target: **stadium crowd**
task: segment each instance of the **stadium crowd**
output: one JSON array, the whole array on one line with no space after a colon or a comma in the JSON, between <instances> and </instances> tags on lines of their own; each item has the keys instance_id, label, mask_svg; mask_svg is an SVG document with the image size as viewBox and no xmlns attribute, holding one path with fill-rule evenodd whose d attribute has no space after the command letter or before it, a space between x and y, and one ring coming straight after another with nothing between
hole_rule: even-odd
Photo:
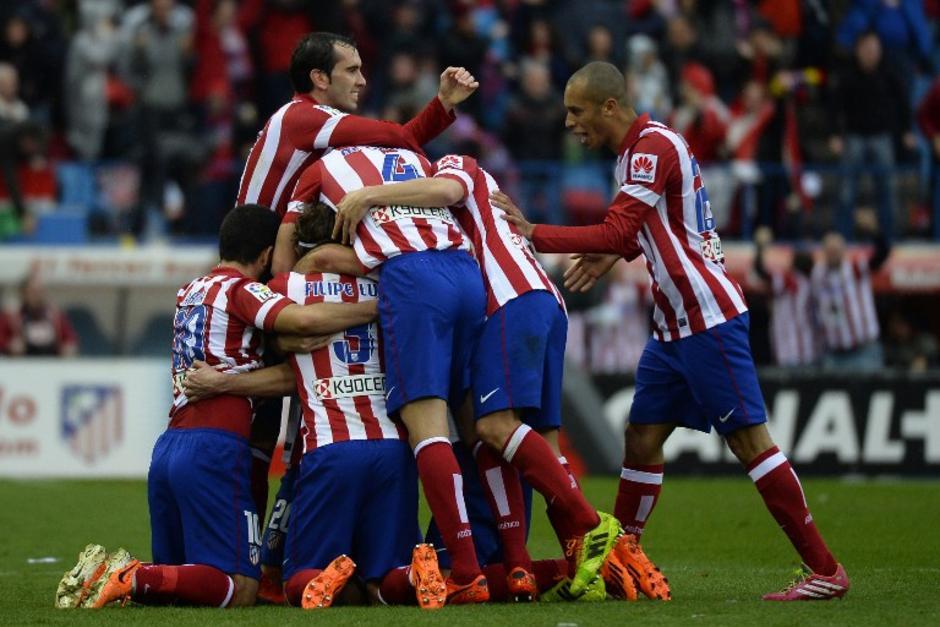
<instances>
[{"instance_id":1,"label":"stadium crowd","mask_svg":"<svg viewBox=\"0 0 940 627\"><path fill-rule=\"evenodd\" d=\"M755 1L673 0L499 1L314 2L310 0L79 0L75 2L16 0L0 6L0 140L3 144L0 238L33 230L37 216L58 206L90 205L91 233L148 237L165 234L212 235L228 209L245 157L262 122L292 94L287 73L290 51L300 34L318 29L351 34L358 41L369 86L361 112L403 123L433 94L440 66L466 66L483 85L455 128L427 148L431 157L453 151L478 154L536 218L577 224L597 220L605 206L607 165L563 137L561 93L566 75L587 60L608 60L627 71L630 94L638 109L682 131L704 167L719 228L728 236L748 237L757 224L771 227L779 240L818 236L830 225L852 237L856 171L874 168L872 204L888 237L937 235L937 161L940 156L937 85L925 96L938 59L934 21L940 10L933 0ZM848 186L834 183L836 173L850 175Z\"/></svg>"}]
</instances>

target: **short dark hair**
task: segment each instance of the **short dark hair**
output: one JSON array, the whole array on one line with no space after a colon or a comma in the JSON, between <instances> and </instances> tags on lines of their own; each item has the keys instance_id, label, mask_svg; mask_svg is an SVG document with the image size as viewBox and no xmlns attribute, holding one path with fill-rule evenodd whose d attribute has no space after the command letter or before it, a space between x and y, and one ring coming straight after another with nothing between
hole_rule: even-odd
<instances>
[{"instance_id":1,"label":"short dark hair","mask_svg":"<svg viewBox=\"0 0 940 627\"><path fill-rule=\"evenodd\" d=\"M593 102L599 105L604 103L607 99L612 98L622 106L628 106L625 77L615 65L605 62L593 61L578 69L569 79L567 84L580 83L584 86L584 95Z\"/></svg>"},{"instance_id":2,"label":"short dark hair","mask_svg":"<svg viewBox=\"0 0 940 627\"><path fill-rule=\"evenodd\" d=\"M313 248L322 244L333 242L332 235L335 222L335 211L328 205L322 202L304 204L302 213L295 224L294 240L295 246L305 251Z\"/></svg>"},{"instance_id":3,"label":"short dark hair","mask_svg":"<svg viewBox=\"0 0 940 627\"><path fill-rule=\"evenodd\" d=\"M344 45L356 48L356 43L352 38L329 32L314 32L306 35L298 42L292 53L289 71L290 79L294 90L298 93L308 93L314 88L309 73L316 68L330 75L337 61L334 44Z\"/></svg>"},{"instance_id":4,"label":"short dark hair","mask_svg":"<svg viewBox=\"0 0 940 627\"><path fill-rule=\"evenodd\" d=\"M263 251L275 244L280 221L276 213L268 208L258 204L246 204L235 207L227 214L221 225L219 235L219 255L221 260L250 264L256 261Z\"/></svg>"}]
</instances>

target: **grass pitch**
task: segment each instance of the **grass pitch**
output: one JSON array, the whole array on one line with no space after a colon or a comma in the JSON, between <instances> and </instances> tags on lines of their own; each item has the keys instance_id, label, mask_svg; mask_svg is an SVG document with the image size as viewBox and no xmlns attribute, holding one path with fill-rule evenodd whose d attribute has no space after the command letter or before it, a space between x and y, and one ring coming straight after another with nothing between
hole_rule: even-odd
<instances>
[{"instance_id":1,"label":"grass pitch","mask_svg":"<svg viewBox=\"0 0 940 627\"><path fill-rule=\"evenodd\" d=\"M130 607L91 611L62 611L51 608L56 584L86 543L94 540L111 549L122 545L143 559L149 558L149 534L145 484L139 481L0 481L0 624L171 624L175 626L217 624L279 625L309 623L344 625L411 625L415 624L588 626L613 624L776 625L924 625L940 623L940 543L935 526L940 518L940 482L849 482L830 480L806 480L806 493L818 524L852 579L852 589L846 600L823 603L772 604L760 601L761 594L784 586L798 559L746 478L719 480L669 478L643 541L647 551L670 578L675 600L666 604L647 601L521 606L450 607L436 613L424 613L415 608L337 608L311 613L294 608L264 607L236 610ZM545 518L537 509L529 546L534 557L552 557L559 552ZM616 489L615 479L595 478L583 481L588 496L600 508L610 510Z\"/></svg>"}]
</instances>

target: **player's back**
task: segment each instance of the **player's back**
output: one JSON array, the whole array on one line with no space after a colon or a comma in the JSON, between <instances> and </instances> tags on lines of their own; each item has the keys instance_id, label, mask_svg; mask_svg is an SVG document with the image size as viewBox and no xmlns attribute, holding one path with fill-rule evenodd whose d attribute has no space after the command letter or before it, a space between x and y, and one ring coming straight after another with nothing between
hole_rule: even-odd
<instances>
[{"instance_id":1,"label":"player's back","mask_svg":"<svg viewBox=\"0 0 940 627\"><path fill-rule=\"evenodd\" d=\"M469 243L449 208L443 207L383 206L371 208L357 228L357 235L354 248L360 261L366 268L374 268L390 258L405 253L433 250L470 250ZM335 208L346 193L366 186L391 184L430 176L432 167L426 158L410 150L358 146L329 151L313 167L319 170L322 201Z\"/></svg>"},{"instance_id":2,"label":"player's back","mask_svg":"<svg viewBox=\"0 0 940 627\"><path fill-rule=\"evenodd\" d=\"M473 244L473 251L481 268L487 293L487 316L491 314L510 300L530 291L537 290L550 291L564 308L564 302L557 288L535 256L530 242L520 234L514 225L501 218L502 211L494 207L489 200L490 194L499 191L498 184L490 174L478 165L474 158L448 154L435 164L435 177L451 178L464 186L465 196L462 208L455 208L454 215Z\"/></svg>"},{"instance_id":3,"label":"player's back","mask_svg":"<svg viewBox=\"0 0 940 627\"><path fill-rule=\"evenodd\" d=\"M402 439L404 433L387 415L384 399L385 378L379 325L374 322L348 329L333 336L329 344L308 354L290 354L289 359L295 374L304 414L305 452L341 441L379 439ZM378 285L372 279L325 273L305 273L292 272L278 275L270 283L271 288L299 304L328 303L353 303L377 299Z\"/></svg>"}]
</instances>

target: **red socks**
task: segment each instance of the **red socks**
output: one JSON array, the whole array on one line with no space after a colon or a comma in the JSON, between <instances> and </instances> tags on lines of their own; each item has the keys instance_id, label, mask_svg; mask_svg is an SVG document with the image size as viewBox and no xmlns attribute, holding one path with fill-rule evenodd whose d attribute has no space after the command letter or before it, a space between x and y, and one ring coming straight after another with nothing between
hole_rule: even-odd
<instances>
[{"instance_id":1,"label":"red socks","mask_svg":"<svg viewBox=\"0 0 940 627\"><path fill-rule=\"evenodd\" d=\"M163 604L182 601L192 605L226 607L234 596L235 590L235 583L228 575L213 567L204 565L183 565L179 566L159 565L143 565L135 572L135 584L133 599L141 604Z\"/></svg>"},{"instance_id":2,"label":"red socks","mask_svg":"<svg viewBox=\"0 0 940 627\"><path fill-rule=\"evenodd\" d=\"M522 567L531 572L533 564L526 548L526 532L525 505L521 483L518 472L490 447L479 441L474 447L473 451L482 484L496 522L503 550L503 560L508 569Z\"/></svg>"},{"instance_id":3,"label":"red socks","mask_svg":"<svg viewBox=\"0 0 940 627\"><path fill-rule=\"evenodd\" d=\"M777 447L773 447L759 455L745 468L763 498L768 509L789 539L807 566L819 575L831 575L836 571L837 565L816 527L807 506L802 488L795 472L784 455Z\"/></svg>"},{"instance_id":4,"label":"red socks","mask_svg":"<svg viewBox=\"0 0 940 627\"><path fill-rule=\"evenodd\" d=\"M461 584L470 582L481 573L477 559L463 493L463 478L448 438L436 437L420 441L414 448L418 471L428 504L452 561L451 579Z\"/></svg>"},{"instance_id":5,"label":"red socks","mask_svg":"<svg viewBox=\"0 0 940 627\"><path fill-rule=\"evenodd\" d=\"M303 593L308 583L322 572L320 569L306 569L297 572L285 583L284 590L289 605L296 607L300 607L302 602Z\"/></svg>"},{"instance_id":6,"label":"red socks","mask_svg":"<svg viewBox=\"0 0 940 627\"><path fill-rule=\"evenodd\" d=\"M415 593L415 589L409 577L410 566L403 566L389 571L382 580L379 586L379 599L386 605L417 605L417 598Z\"/></svg>"},{"instance_id":7,"label":"red socks","mask_svg":"<svg viewBox=\"0 0 940 627\"><path fill-rule=\"evenodd\" d=\"M634 534L639 538L642 534L649 516L658 499L662 487L664 464L646 465L628 464L624 461L614 510L614 514L626 532Z\"/></svg>"},{"instance_id":8,"label":"red socks","mask_svg":"<svg viewBox=\"0 0 940 627\"><path fill-rule=\"evenodd\" d=\"M542 436L532 430L528 425L522 424L511 434L502 451L503 457L521 472L524 478L539 492L544 496L549 509L558 508L568 520L571 536L579 536L588 532L599 524L599 517L593 507L588 503L575 482L561 464L549 445Z\"/></svg>"}]
</instances>

